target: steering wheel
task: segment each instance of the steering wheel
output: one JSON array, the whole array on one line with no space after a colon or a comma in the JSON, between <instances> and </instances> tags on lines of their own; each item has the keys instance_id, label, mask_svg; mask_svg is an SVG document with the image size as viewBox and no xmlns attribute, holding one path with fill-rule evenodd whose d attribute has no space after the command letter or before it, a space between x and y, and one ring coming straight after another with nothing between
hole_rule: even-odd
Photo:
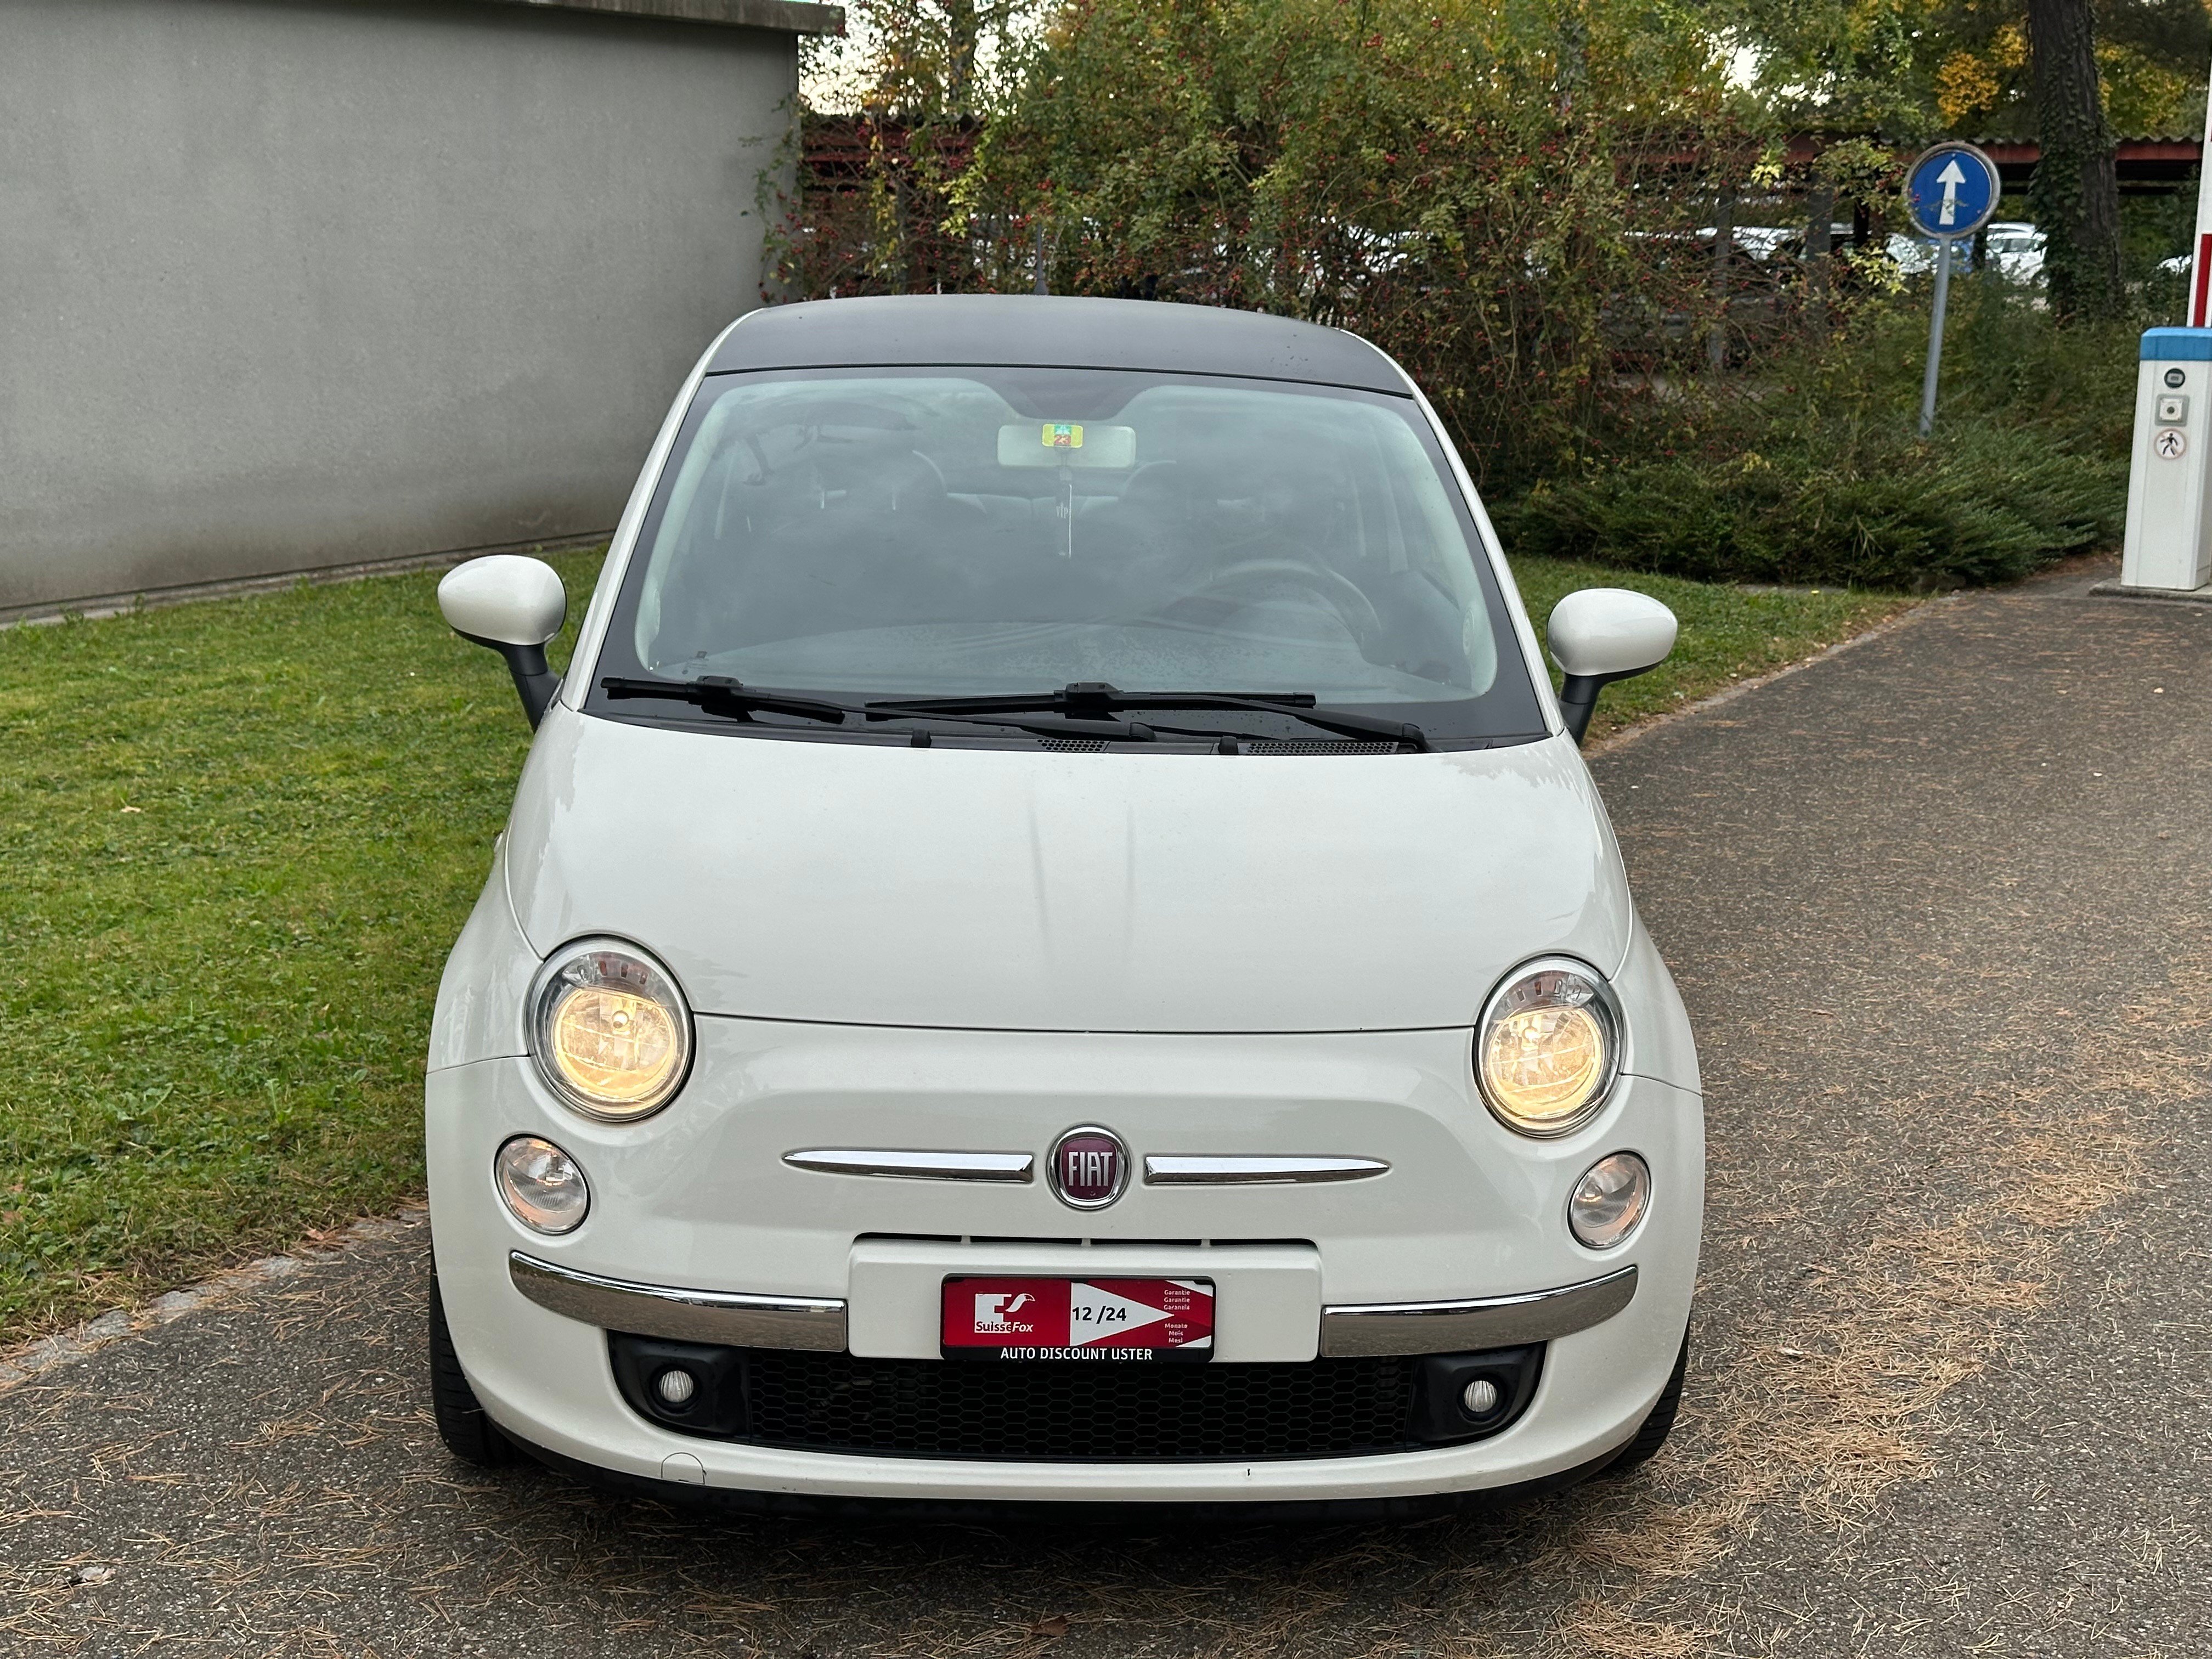
<instances>
[{"instance_id":1,"label":"steering wheel","mask_svg":"<svg viewBox=\"0 0 2212 1659\"><path fill-rule=\"evenodd\" d=\"M1171 611L1228 589L1267 581L1292 584L1318 597L1346 628L1364 651L1384 632L1380 616L1361 588L1337 572L1292 560L1276 558L1256 558L1238 562L1214 573L1206 582L1168 607Z\"/></svg>"}]
</instances>

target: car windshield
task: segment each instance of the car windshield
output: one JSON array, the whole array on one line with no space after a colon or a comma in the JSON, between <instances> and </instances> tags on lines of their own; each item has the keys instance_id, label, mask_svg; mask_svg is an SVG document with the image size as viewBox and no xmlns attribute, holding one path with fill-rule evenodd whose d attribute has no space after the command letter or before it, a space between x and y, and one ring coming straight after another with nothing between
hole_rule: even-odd
<instances>
[{"instance_id":1,"label":"car windshield","mask_svg":"<svg viewBox=\"0 0 2212 1659\"><path fill-rule=\"evenodd\" d=\"M1541 732L1543 722L1463 502L1413 400L1345 390L1170 373L965 368L725 374L707 380L687 417L619 601L602 668L672 680L717 677L852 699L1029 695L1085 682L1145 691L1291 693L1423 723L1444 738Z\"/></svg>"}]
</instances>

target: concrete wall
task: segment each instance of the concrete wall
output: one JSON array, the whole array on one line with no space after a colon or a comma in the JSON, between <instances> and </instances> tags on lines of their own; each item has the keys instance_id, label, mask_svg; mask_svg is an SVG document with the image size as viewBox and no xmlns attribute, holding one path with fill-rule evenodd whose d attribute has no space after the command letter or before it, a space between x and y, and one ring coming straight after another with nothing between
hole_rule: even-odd
<instances>
[{"instance_id":1,"label":"concrete wall","mask_svg":"<svg viewBox=\"0 0 2212 1659\"><path fill-rule=\"evenodd\" d=\"M668 400L714 332L757 301L763 249L757 180L778 161L796 94L793 33L467 0L0 0L0 609L586 532L611 526Z\"/></svg>"}]
</instances>

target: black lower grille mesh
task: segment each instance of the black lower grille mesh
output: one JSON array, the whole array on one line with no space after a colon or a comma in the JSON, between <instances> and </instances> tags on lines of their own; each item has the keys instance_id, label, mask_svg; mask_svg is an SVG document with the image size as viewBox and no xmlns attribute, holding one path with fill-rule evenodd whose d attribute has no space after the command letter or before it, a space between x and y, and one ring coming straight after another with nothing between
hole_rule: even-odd
<instances>
[{"instance_id":1,"label":"black lower grille mesh","mask_svg":"<svg viewBox=\"0 0 2212 1659\"><path fill-rule=\"evenodd\" d=\"M1278 1458L1389 1452L1415 1448L1408 1430L1415 1362L1399 1358L1319 1360L1303 1364L1025 1363L866 1359L842 1353L754 1350L745 1358L750 1442L790 1448L921 1456L1082 1462Z\"/></svg>"}]
</instances>

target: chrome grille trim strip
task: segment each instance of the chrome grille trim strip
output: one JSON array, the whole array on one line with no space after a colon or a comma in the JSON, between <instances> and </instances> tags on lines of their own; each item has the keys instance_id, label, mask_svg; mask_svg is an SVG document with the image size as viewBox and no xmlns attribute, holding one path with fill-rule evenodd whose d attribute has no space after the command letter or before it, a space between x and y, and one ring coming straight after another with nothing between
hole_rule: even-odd
<instances>
[{"instance_id":1,"label":"chrome grille trim strip","mask_svg":"<svg viewBox=\"0 0 2212 1659\"><path fill-rule=\"evenodd\" d=\"M1465 1352L1555 1340L1595 1325L1626 1309L1635 1295L1639 1269L1632 1264L1595 1279L1551 1290L1471 1301L1328 1306L1322 1309L1320 1352L1322 1357L1369 1357Z\"/></svg>"},{"instance_id":2,"label":"chrome grille trim strip","mask_svg":"<svg viewBox=\"0 0 2212 1659\"><path fill-rule=\"evenodd\" d=\"M551 1311L609 1331L730 1346L841 1352L847 1347L847 1304L843 1300L680 1289L617 1280L571 1269L513 1251L509 1258L511 1282L527 1299Z\"/></svg>"},{"instance_id":3,"label":"chrome grille trim strip","mask_svg":"<svg viewBox=\"0 0 2212 1659\"><path fill-rule=\"evenodd\" d=\"M1334 1182L1369 1178L1387 1173L1391 1166L1385 1161L1360 1158L1248 1155L1173 1155L1146 1157L1144 1178L1146 1185L1225 1185Z\"/></svg>"},{"instance_id":4,"label":"chrome grille trim strip","mask_svg":"<svg viewBox=\"0 0 2212 1659\"><path fill-rule=\"evenodd\" d=\"M786 1153L782 1161L792 1167L819 1172L904 1179L1028 1183L1035 1179L1035 1157L1025 1152L980 1152L874 1149L810 1149Z\"/></svg>"}]
</instances>

